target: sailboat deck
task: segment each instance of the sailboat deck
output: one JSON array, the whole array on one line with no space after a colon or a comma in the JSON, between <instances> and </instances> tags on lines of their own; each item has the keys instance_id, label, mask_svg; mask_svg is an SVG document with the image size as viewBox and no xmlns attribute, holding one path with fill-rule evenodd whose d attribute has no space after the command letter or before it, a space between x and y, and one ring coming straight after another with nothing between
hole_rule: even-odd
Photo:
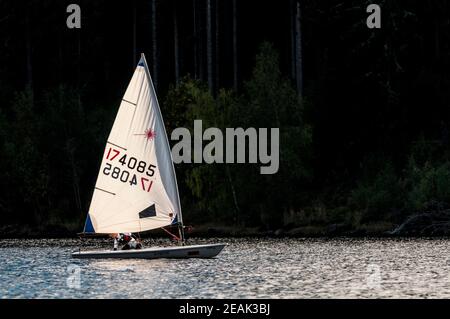
<instances>
[{"instance_id":1,"label":"sailboat deck","mask_svg":"<svg viewBox=\"0 0 450 319\"><path fill-rule=\"evenodd\" d=\"M204 244L202 245L176 246L170 247L154 247L135 250L122 250L112 251L114 250L104 251L99 250L93 251L78 251L72 253L72 257L77 258L128 258L126 259L135 258L144 259L167 258L211 258L219 254L226 244Z\"/></svg>"}]
</instances>

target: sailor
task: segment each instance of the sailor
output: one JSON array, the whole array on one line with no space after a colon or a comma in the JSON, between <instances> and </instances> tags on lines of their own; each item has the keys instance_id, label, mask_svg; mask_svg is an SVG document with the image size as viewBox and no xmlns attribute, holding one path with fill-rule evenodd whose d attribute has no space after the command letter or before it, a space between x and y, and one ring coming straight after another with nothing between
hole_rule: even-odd
<instances>
[{"instance_id":1,"label":"sailor","mask_svg":"<svg viewBox=\"0 0 450 319\"><path fill-rule=\"evenodd\" d=\"M135 236L130 233L119 233L114 236L114 250L117 250L119 244L123 245L121 249L123 250L136 249L140 249L142 248L142 244L137 240Z\"/></svg>"}]
</instances>

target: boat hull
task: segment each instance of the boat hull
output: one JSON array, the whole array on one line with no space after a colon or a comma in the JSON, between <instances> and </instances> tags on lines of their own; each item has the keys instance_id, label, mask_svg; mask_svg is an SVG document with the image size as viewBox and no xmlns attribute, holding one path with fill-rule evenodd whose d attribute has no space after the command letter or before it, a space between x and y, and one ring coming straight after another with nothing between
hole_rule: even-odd
<instances>
[{"instance_id":1,"label":"boat hull","mask_svg":"<svg viewBox=\"0 0 450 319\"><path fill-rule=\"evenodd\" d=\"M134 250L101 251L79 251L71 253L73 258L90 259L102 259L106 258L125 259L148 259L171 258L176 258L180 259L187 258L212 258L218 255L227 244L207 244L205 245L196 245L172 247L154 248L149 248Z\"/></svg>"}]
</instances>

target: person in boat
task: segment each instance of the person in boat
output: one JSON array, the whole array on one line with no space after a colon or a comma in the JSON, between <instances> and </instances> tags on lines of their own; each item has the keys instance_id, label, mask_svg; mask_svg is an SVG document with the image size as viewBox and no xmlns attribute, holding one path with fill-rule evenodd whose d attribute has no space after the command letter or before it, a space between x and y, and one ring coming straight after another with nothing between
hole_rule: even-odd
<instances>
[{"instance_id":1,"label":"person in boat","mask_svg":"<svg viewBox=\"0 0 450 319\"><path fill-rule=\"evenodd\" d=\"M142 244L141 243L135 236L130 233L119 233L114 236L114 250L117 250L119 245L123 245L121 249L122 250L136 249L140 249L142 248Z\"/></svg>"}]
</instances>

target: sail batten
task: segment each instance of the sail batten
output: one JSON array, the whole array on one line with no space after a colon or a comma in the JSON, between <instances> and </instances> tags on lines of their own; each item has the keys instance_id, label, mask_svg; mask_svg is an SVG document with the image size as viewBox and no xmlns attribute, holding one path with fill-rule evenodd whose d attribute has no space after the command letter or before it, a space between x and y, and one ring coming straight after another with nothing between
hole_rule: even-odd
<instances>
[{"instance_id":1,"label":"sail batten","mask_svg":"<svg viewBox=\"0 0 450 319\"><path fill-rule=\"evenodd\" d=\"M176 178L170 148L159 105L145 58L143 54L121 101L112 129L106 144L86 223L85 230L90 226L97 233L141 232L170 225L176 221L182 222L180 202Z\"/></svg>"}]
</instances>

